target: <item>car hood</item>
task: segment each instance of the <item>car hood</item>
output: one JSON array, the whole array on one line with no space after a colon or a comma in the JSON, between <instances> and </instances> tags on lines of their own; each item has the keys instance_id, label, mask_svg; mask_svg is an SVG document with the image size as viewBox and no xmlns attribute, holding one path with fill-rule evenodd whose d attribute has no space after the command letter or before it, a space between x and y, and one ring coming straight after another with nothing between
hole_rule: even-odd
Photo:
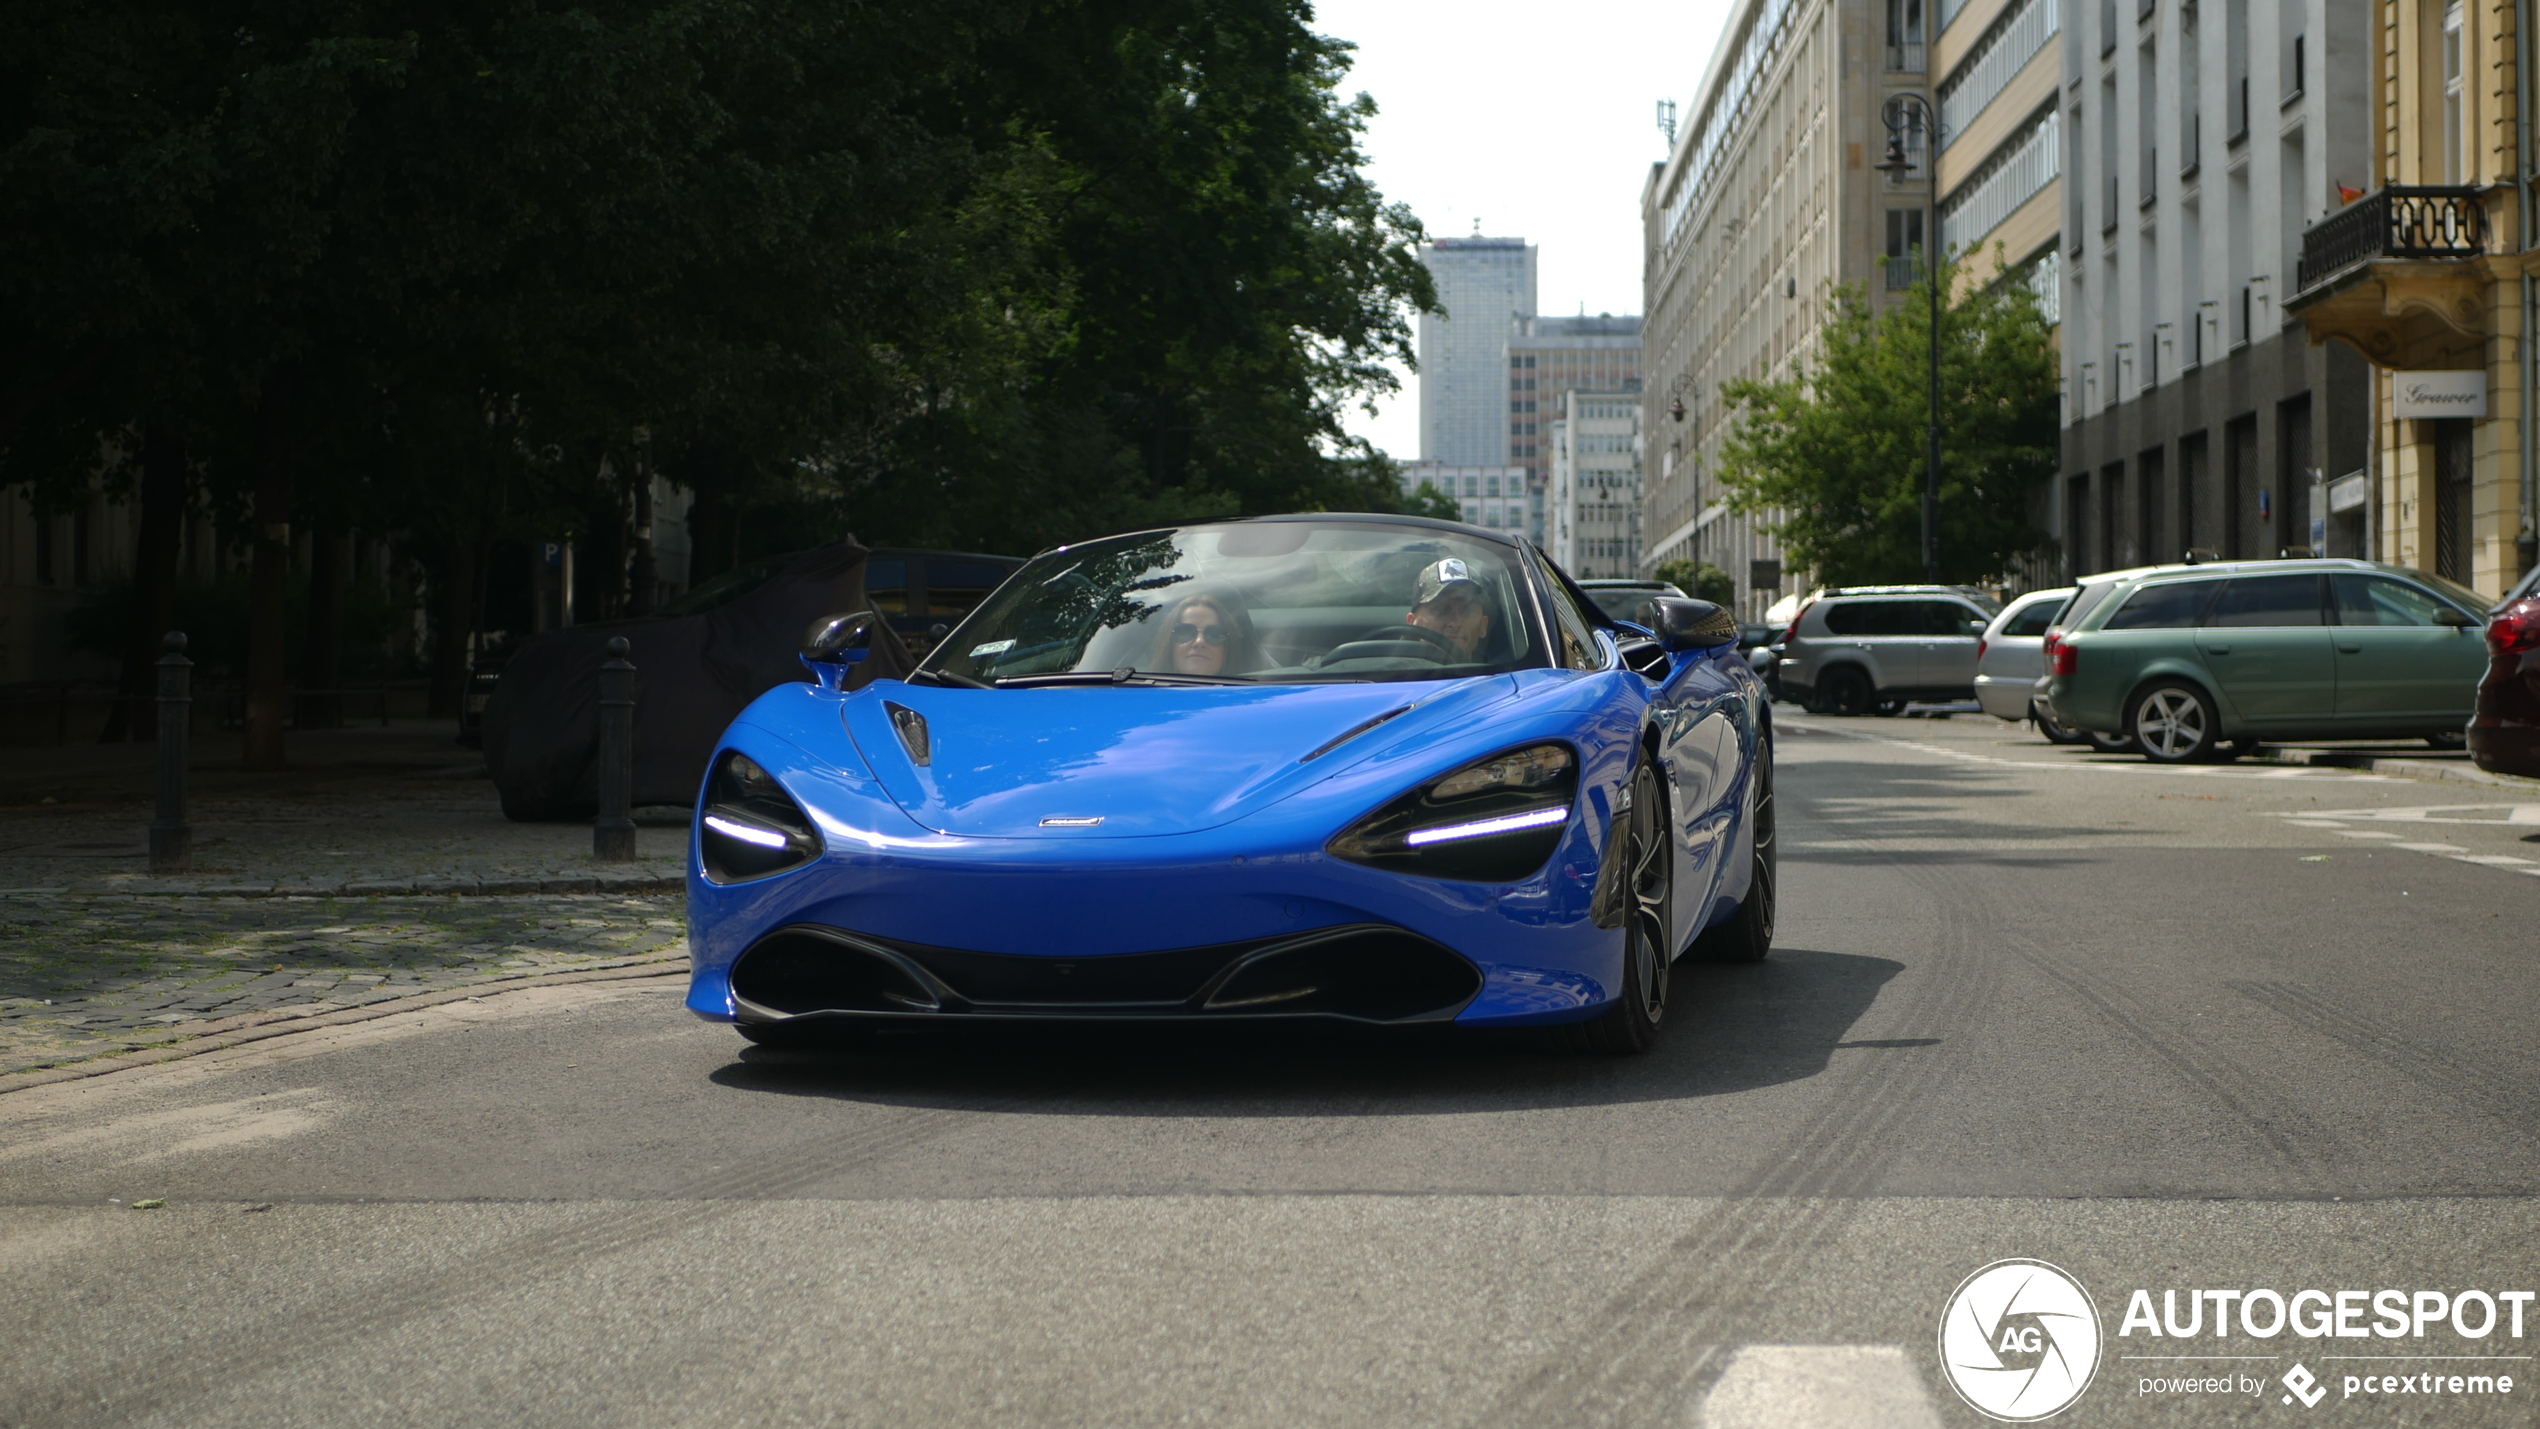
<instances>
[{"instance_id":1,"label":"car hood","mask_svg":"<svg viewBox=\"0 0 2540 1429\"><path fill-rule=\"evenodd\" d=\"M965 837L1083 838L1170 835L1209 829L1245 817L1341 770L1403 734L1510 697L1516 684L1499 676L1447 682L1201 687L1064 687L984 691L878 681L844 703L846 729L887 793L917 822L940 833ZM923 718L930 759L920 766L892 723L892 705ZM1408 706L1409 711L1383 723L1383 741L1361 735L1308 761L1306 757L1359 726ZM1045 826L1045 819L1100 821Z\"/></svg>"}]
</instances>

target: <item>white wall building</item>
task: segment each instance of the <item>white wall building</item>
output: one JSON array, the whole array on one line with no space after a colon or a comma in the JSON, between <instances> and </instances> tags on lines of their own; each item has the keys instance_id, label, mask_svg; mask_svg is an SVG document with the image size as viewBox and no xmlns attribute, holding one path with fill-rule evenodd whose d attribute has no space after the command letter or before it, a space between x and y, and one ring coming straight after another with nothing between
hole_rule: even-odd
<instances>
[{"instance_id":1,"label":"white wall building","mask_svg":"<svg viewBox=\"0 0 2540 1429\"><path fill-rule=\"evenodd\" d=\"M1635 391L1586 392L1574 389L1563 393L1552 429L1553 462L1550 483L1550 539L1546 544L1556 562L1575 578L1632 577L1640 574L1643 480L1641 471L1639 394Z\"/></svg>"},{"instance_id":2,"label":"white wall building","mask_svg":"<svg viewBox=\"0 0 2540 1429\"><path fill-rule=\"evenodd\" d=\"M1429 483L1457 501L1463 522L1495 529L1530 533L1531 505L1526 468L1506 465L1455 465L1427 462L1405 463L1400 470L1403 493L1414 494L1422 483Z\"/></svg>"},{"instance_id":3,"label":"white wall building","mask_svg":"<svg viewBox=\"0 0 2540 1429\"><path fill-rule=\"evenodd\" d=\"M2180 558L2189 547L2258 559L2319 542L2333 555L2365 555L2362 520L2336 521L2322 485L2366 466L2371 412L2368 364L2348 345L2313 346L2285 305L2296 294L2305 227L2342 205L2338 190L2370 188L2377 131L2372 60L2377 8L2350 0L2063 0L2064 280L2064 474L2054 517L2070 575Z\"/></svg>"}]
</instances>

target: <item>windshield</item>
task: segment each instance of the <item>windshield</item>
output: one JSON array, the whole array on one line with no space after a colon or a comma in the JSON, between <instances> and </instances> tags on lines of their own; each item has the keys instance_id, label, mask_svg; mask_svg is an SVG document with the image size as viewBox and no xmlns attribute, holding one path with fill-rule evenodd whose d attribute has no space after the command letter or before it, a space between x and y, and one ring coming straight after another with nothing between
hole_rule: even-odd
<instances>
[{"instance_id":1,"label":"windshield","mask_svg":"<svg viewBox=\"0 0 2540 1429\"><path fill-rule=\"evenodd\" d=\"M1293 522L1199 526L1085 543L1035 557L922 662L921 669L959 680L1013 684L1072 683L1085 679L1276 683L1340 680L1428 680L1547 664L1510 547L1432 529L1361 522Z\"/></svg>"},{"instance_id":2,"label":"windshield","mask_svg":"<svg viewBox=\"0 0 2540 1429\"><path fill-rule=\"evenodd\" d=\"M1672 584L1651 583L1631 586L1582 585L1585 592L1611 619L1637 621L1640 606L1653 597L1682 597L1683 592Z\"/></svg>"}]
</instances>

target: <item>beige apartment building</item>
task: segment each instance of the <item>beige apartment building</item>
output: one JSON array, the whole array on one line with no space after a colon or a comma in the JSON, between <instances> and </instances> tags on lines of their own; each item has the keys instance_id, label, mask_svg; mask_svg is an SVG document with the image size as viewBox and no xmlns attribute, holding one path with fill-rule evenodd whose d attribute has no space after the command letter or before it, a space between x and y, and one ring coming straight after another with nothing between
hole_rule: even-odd
<instances>
[{"instance_id":1,"label":"beige apartment building","mask_svg":"<svg viewBox=\"0 0 2540 1429\"><path fill-rule=\"evenodd\" d=\"M1707 560L1736 578L1740 615L1754 620L1805 573L1783 572L1770 518L1728 512L1717 480L1721 448L1735 418L1717 396L1731 379L1786 376L1813 351L1826 301L1838 284L1860 284L1881 304L1892 302L1880 259L1920 247L1933 155L1919 122L1907 134L1911 172L1894 176L1874 169L1888 143L1881 107L1899 91L1929 91L1928 0L1738 0L1666 161L1654 166L1644 190L1643 468L1645 487L1641 570L1675 559Z\"/></svg>"},{"instance_id":2,"label":"beige apartment building","mask_svg":"<svg viewBox=\"0 0 2540 1429\"><path fill-rule=\"evenodd\" d=\"M2515 0L2369 0L2372 139L2368 193L2341 189L2301 238L2297 286L2285 307L2315 342L2348 345L2370 362L2371 438L2364 468L2332 481L2328 503L2373 556L2439 573L2497 597L2540 560L2535 548L2535 452L2523 422L2533 405L2535 373L2520 352L2539 315L2531 186L2517 157L2531 152L2532 52L2518 34L2531 9Z\"/></svg>"},{"instance_id":3,"label":"beige apartment building","mask_svg":"<svg viewBox=\"0 0 2540 1429\"><path fill-rule=\"evenodd\" d=\"M2061 0L1940 0L1944 25L1933 53L1940 127L1940 229L1945 249L1973 255L1959 282L1963 285L1992 281L1997 260L2036 291L2053 319L2060 301L2062 204L2058 91L2062 77ZM1891 264L1885 280L1894 288L1911 283L1911 265Z\"/></svg>"}]
</instances>

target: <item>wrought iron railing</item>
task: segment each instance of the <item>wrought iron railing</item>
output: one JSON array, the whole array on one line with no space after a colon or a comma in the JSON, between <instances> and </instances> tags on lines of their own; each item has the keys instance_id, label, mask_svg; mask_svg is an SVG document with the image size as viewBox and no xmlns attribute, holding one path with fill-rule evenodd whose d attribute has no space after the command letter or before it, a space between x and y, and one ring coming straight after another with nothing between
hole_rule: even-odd
<instances>
[{"instance_id":1,"label":"wrought iron railing","mask_svg":"<svg viewBox=\"0 0 2540 1429\"><path fill-rule=\"evenodd\" d=\"M2298 269L2298 289L2307 290L2350 266L2374 258L2447 259L2477 257L2484 249L2484 214L2475 188L2463 187L2389 186L2370 194L2322 220L2305 232Z\"/></svg>"}]
</instances>

